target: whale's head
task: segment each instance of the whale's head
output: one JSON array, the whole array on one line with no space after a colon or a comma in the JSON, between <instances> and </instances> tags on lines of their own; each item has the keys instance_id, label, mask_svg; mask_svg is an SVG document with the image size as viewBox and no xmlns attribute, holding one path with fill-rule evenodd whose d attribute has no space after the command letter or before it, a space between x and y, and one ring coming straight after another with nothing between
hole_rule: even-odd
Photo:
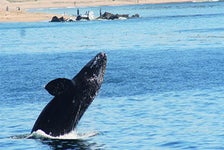
<instances>
[{"instance_id":1,"label":"whale's head","mask_svg":"<svg viewBox=\"0 0 224 150\"><path fill-rule=\"evenodd\" d=\"M102 52L100 53L99 53L82 68L81 70L72 80L77 87L79 87L79 89L75 89L82 93L86 96L92 97L91 99L95 97L99 90L103 81L106 68L107 58L106 54Z\"/></svg>"},{"instance_id":2,"label":"whale's head","mask_svg":"<svg viewBox=\"0 0 224 150\"><path fill-rule=\"evenodd\" d=\"M83 67L81 71L72 79L74 79L78 77L80 81L80 77L81 78L91 83L96 83L100 85L102 84L103 79L106 67L107 58L106 54L101 52L102 53L99 53Z\"/></svg>"}]
</instances>

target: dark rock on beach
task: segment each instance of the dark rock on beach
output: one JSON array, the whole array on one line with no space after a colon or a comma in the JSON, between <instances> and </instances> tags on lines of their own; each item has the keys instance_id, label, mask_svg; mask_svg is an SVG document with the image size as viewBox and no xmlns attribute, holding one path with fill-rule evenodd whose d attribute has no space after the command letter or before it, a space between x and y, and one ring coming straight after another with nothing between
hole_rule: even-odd
<instances>
[{"instance_id":1,"label":"dark rock on beach","mask_svg":"<svg viewBox=\"0 0 224 150\"><path fill-rule=\"evenodd\" d=\"M53 16L50 22L65 22L65 21L64 17L62 17L58 18L57 16Z\"/></svg>"},{"instance_id":2,"label":"dark rock on beach","mask_svg":"<svg viewBox=\"0 0 224 150\"><path fill-rule=\"evenodd\" d=\"M122 17L125 18L129 18L129 15L127 14L114 14L107 12L104 13L104 14L97 18L100 19L104 19L111 20L118 19Z\"/></svg>"}]
</instances>

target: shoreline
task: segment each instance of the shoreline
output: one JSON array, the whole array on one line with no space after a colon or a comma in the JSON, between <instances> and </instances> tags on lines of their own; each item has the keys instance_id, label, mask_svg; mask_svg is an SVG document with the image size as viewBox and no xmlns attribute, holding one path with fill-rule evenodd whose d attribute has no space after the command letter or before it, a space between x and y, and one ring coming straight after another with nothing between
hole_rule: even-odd
<instances>
[{"instance_id":1,"label":"shoreline","mask_svg":"<svg viewBox=\"0 0 224 150\"><path fill-rule=\"evenodd\" d=\"M33 9L55 8L69 8L73 7L76 8L80 7L109 6L133 5L144 4L149 4L170 3L193 2L189 0L91 0L87 1L83 0L65 0L62 2L59 0L51 0L50 2L45 0L1 0L0 5L0 23L7 22L39 22L50 21L52 17L60 14L39 13L29 12L26 10ZM14 2L9 2L12 1Z\"/></svg>"}]
</instances>

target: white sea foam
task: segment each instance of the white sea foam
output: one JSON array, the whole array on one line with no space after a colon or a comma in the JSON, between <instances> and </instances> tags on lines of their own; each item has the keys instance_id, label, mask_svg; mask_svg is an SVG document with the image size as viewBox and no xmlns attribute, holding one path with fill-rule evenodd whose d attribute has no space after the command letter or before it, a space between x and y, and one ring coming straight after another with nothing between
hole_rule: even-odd
<instances>
[{"instance_id":1,"label":"white sea foam","mask_svg":"<svg viewBox=\"0 0 224 150\"><path fill-rule=\"evenodd\" d=\"M99 133L95 131L87 133L81 133L83 134L78 133L75 131L71 131L70 133L63 135L57 136L55 137L47 134L43 131L42 130L38 130L34 132L28 136L26 137L28 138L43 139L54 139L69 140L85 139L86 139L90 137L94 136L98 134Z\"/></svg>"}]
</instances>

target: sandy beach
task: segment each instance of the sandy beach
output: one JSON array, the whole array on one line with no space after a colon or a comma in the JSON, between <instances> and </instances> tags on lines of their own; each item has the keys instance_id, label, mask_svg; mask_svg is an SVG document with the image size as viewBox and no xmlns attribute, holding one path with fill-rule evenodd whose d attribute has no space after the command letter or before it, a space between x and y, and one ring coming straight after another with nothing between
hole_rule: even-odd
<instances>
[{"instance_id":1,"label":"sandy beach","mask_svg":"<svg viewBox=\"0 0 224 150\"><path fill-rule=\"evenodd\" d=\"M37 13L33 13L27 12L27 9L38 8L54 8L73 7L77 7L100 6L111 5L109 6L116 5L123 5L140 4L167 3L182 2L186 2L190 0L62 0L64 1L58 0L1 0L0 3L0 22L30 22L43 21L47 21L51 20L52 16L56 14Z\"/></svg>"}]
</instances>

